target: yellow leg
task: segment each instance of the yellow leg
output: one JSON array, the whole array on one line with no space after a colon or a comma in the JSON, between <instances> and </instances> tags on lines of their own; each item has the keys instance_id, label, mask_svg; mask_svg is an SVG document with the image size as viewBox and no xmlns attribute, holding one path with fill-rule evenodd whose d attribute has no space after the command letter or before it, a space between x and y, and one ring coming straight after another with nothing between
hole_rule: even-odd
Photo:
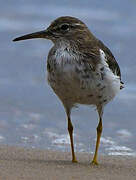
<instances>
[{"instance_id":1,"label":"yellow leg","mask_svg":"<svg viewBox=\"0 0 136 180\"><path fill-rule=\"evenodd\" d=\"M73 127L70 117L68 117L68 130L70 137L71 146L72 156L72 162L76 163L77 162L74 150L73 137Z\"/></svg>"},{"instance_id":2,"label":"yellow leg","mask_svg":"<svg viewBox=\"0 0 136 180\"><path fill-rule=\"evenodd\" d=\"M93 159L92 164L98 165L97 156L98 158L98 152L100 141L102 130L102 118L100 117L99 123L97 129L97 139L96 144L95 153Z\"/></svg>"}]
</instances>

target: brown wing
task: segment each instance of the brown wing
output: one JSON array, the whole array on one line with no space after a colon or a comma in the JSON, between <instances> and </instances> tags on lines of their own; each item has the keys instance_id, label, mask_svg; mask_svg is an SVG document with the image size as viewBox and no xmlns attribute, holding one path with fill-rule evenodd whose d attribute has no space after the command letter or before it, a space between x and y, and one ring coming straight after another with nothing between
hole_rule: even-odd
<instances>
[{"instance_id":1,"label":"brown wing","mask_svg":"<svg viewBox=\"0 0 136 180\"><path fill-rule=\"evenodd\" d=\"M107 58L107 62L109 66L109 67L112 71L113 73L120 77L121 80L121 74L119 66L115 58L109 49L99 40L98 41L98 45L100 48L101 49L105 52Z\"/></svg>"},{"instance_id":2,"label":"brown wing","mask_svg":"<svg viewBox=\"0 0 136 180\"><path fill-rule=\"evenodd\" d=\"M103 41L98 40L97 43L98 41L98 45L105 53L107 58L107 62L109 66L109 67L115 75L119 76L120 77L120 81L121 79L121 72L118 64L115 58L111 52L110 49L105 46L102 42ZM125 84L121 81L121 85L120 88L122 89L123 88L123 84Z\"/></svg>"},{"instance_id":3,"label":"brown wing","mask_svg":"<svg viewBox=\"0 0 136 180\"><path fill-rule=\"evenodd\" d=\"M121 73L119 66L115 58L111 52L100 40L96 39L93 40L95 41L91 40L90 42L86 43L86 47L82 47L80 43L80 52L82 52L85 56L84 61L86 61L90 63L93 69L93 66L95 70L95 65L97 64L100 59L100 51L98 50L102 49L106 55L107 59L107 64L108 62L109 67L115 75L119 76L121 80ZM121 81L121 90L123 87L123 82ZM91 62L90 60L91 58Z\"/></svg>"}]
</instances>

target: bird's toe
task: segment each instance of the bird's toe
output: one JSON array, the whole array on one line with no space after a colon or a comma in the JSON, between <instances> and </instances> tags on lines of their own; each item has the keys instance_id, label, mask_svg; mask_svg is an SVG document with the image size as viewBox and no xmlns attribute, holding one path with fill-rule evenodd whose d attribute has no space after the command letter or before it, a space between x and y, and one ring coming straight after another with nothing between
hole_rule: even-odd
<instances>
[{"instance_id":1,"label":"bird's toe","mask_svg":"<svg viewBox=\"0 0 136 180\"><path fill-rule=\"evenodd\" d=\"M96 161L94 159L91 163L91 165L98 165L100 164Z\"/></svg>"}]
</instances>

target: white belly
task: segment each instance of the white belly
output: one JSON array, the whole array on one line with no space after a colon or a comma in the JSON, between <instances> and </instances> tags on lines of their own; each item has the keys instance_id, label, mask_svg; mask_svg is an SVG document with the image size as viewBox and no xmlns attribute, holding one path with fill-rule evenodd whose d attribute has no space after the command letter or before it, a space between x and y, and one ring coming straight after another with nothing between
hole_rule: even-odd
<instances>
[{"instance_id":1,"label":"white belly","mask_svg":"<svg viewBox=\"0 0 136 180\"><path fill-rule=\"evenodd\" d=\"M77 104L75 103L84 104L94 104L92 105L105 104L109 102L109 101L113 99L120 89L120 81L118 77L106 71L104 77L101 77L101 74L97 74L93 72L88 76L89 75L86 75L80 74L74 71L76 69L72 66L71 71L65 71L60 73L54 73L48 74L48 79L49 83L55 92L63 102L69 102L69 100L71 104Z\"/></svg>"}]
</instances>

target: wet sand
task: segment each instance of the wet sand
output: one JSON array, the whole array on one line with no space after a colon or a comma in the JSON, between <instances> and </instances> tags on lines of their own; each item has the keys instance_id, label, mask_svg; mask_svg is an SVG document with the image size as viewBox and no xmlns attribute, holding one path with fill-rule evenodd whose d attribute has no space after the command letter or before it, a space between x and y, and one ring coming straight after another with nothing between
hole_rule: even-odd
<instances>
[{"instance_id":1,"label":"wet sand","mask_svg":"<svg viewBox=\"0 0 136 180\"><path fill-rule=\"evenodd\" d=\"M96 180L136 180L136 158L125 156L104 156L100 155L99 160L100 165L96 166L90 165L90 161L93 156L86 153L76 153L77 155L78 163L73 163L69 160L71 160L71 154L68 152L62 153L64 152L51 151L47 150L29 149L17 147L1 146L0 149L0 180L91 180L89 179Z\"/></svg>"}]
</instances>

